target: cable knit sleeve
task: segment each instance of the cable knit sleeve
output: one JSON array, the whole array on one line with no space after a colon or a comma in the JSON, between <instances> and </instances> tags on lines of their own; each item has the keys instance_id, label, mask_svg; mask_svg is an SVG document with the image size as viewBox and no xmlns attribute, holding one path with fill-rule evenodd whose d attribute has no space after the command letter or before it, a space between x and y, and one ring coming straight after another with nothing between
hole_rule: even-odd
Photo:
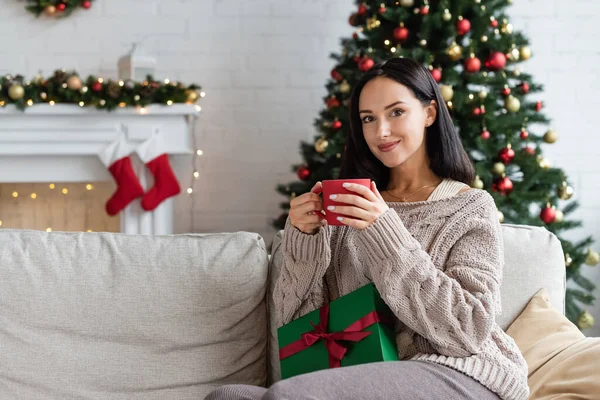
<instances>
[{"instance_id":1,"label":"cable knit sleeve","mask_svg":"<svg viewBox=\"0 0 600 400\"><path fill-rule=\"evenodd\" d=\"M327 226L321 227L316 235L308 235L293 227L288 219L284 228L283 241L284 262L279 276L274 287L273 298L276 306L277 326L281 326L324 305L329 300L324 280L325 273L331 262L331 250L330 245L331 227Z\"/></svg>"},{"instance_id":2,"label":"cable knit sleeve","mask_svg":"<svg viewBox=\"0 0 600 400\"><path fill-rule=\"evenodd\" d=\"M443 271L435 267L430 256L409 232L396 212L391 208L373 224L358 234L358 241L372 275L372 279L385 301L399 319L411 329L429 341L443 356L466 357L480 352L485 341L490 337L500 299L500 287L503 264L503 245L501 232L493 199L489 195L444 231L449 248L448 255Z\"/></svg>"}]
</instances>

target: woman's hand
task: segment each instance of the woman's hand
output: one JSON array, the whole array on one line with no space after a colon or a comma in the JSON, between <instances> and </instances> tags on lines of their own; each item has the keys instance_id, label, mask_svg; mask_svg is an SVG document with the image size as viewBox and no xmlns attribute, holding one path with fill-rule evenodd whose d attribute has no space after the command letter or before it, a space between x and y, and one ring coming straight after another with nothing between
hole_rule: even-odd
<instances>
[{"instance_id":1,"label":"woman's hand","mask_svg":"<svg viewBox=\"0 0 600 400\"><path fill-rule=\"evenodd\" d=\"M327 211L333 211L336 213L351 217L352 218L342 217L337 218L344 224L361 230L365 229L374 223L382 214L386 212L389 208L385 201L377 189L374 181L372 181L370 189L362 185L346 183L342 185L348 190L356 193L359 195L347 194L332 195L331 198L338 202L349 204L348 206L329 206Z\"/></svg>"},{"instance_id":2,"label":"woman's hand","mask_svg":"<svg viewBox=\"0 0 600 400\"><path fill-rule=\"evenodd\" d=\"M325 224L324 216L322 214L323 204L319 194L322 190L322 186L321 182L317 182L313 187L310 192L301 195L291 200L289 215L291 225L295 227L305 234L315 234L321 226Z\"/></svg>"}]
</instances>

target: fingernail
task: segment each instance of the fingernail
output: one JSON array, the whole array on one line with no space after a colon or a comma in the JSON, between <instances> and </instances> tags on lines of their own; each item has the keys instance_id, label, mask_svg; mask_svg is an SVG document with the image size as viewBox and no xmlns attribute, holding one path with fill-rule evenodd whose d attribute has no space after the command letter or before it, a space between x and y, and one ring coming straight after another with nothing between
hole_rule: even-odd
<instances>
[{"instance_id":1,"label":"fingernail","mask_svg":"<svg viewBox=\"0 0 600 400\"><path fill-rule=\"evenodd\" d=\"M346 188L349 187L350 187L351 184L349 183L343 183L343 185L342 186Z\"/></svg>"},{"instance_id":2,"label":"fingernail","mask_svg":"<svg viewBox=\"0 0 600 400\"><path fill-rule=\"evenodd\" d=\"M337 195L333 194L335 195L330 195L329 198L332 199L336 199L337 197Z\"/></svg>"},{"instance_id":3,"label":"fingernail","mask_svg":"<svg viewBox=\"0 0 600 400\"><path fill-rule=\"evenodd\" d=\"M327 209L331 211L335 209L335 206L328 206Z\"/></svg>"}]
</instances>

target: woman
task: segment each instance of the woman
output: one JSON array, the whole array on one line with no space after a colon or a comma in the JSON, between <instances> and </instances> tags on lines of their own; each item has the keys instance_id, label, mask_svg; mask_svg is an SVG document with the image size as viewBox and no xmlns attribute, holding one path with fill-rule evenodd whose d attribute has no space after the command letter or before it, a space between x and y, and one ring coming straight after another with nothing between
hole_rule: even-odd
<instances>
[{"instance_id":1,"label":"woman","mask_svg":"<svg viewBox=\"0 0 600 400\"><path fill-rule=\"evenodd\" d=\"M469 188L475 175L435 81L424 67L410 59L396 58L377 65L362 77L354 89L351 100L351 131L342 161L341 178L372 178L371 188L350 185L347 189L356 194L339 194L335 200L349 205L336 207L335 212L346 215L340 227L326 226L319 214L323 207L318 194L320 182L311 191L292 200L284 235L284 265L274 289L274 297L279 325L285 324L372 281L397 318L396 329L400 362L376 363L326 370L298 376L277 383L268 389L237 385L224 387L210 395L210 399L489 399L528 399L527 366L515 343L494 321L500 310L500 288L503 264L503 241L494 201L487 192Z\"/></svg>"}]
</instances>

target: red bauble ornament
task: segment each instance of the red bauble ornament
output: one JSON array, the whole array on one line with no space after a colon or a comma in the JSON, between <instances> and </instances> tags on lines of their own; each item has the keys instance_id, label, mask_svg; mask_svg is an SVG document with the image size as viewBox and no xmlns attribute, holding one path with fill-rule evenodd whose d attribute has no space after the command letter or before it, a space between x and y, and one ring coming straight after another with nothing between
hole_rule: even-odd
<instances>
[{"instance_id":1,"label":"red bauble ornament","mask_svg":"<svg viewBox=\"0 0 600 400\"><path fill-rule=\"evenodd\" d=\"M375 64L373 60L367 57L364 57L359 61L358 66L361 71L366 72L371 69L374 65Z\"/></svg>"},{"instance_id":2,"label":"red bauble ornament","mask_svg":"<svg viewBox=\"0 0 600 400\"><path fill-rule=\"evenodd\" d=\"M537 103L536 101L536 105L535 107L537 112L540 112L543 107L543 103L542 101L538 101Z\"/></svg>"},{"instance_id":3,"label":"red bauble ornament","mask_svg":"<svg viewBox=\"0 0 600 400\"><path fill-rule=\"evenodd\" d=\"M523 83L519 85L520 90L521 88L522 93L526 94L529 93L530 88L528 83L527 82L523 82Z\"/></svg>"},{"instance_id":4,"label":"red bauble ornament","mask_svg":"<svg viewBox=\"0 0 600 400\"><path fill-rule=\"evenodd\" d=\"M510 147L505 147L507 148L504 148L499 151L498 158L506 165L510 163L514 159L515 155L515 154L514 150Z\"/></svg>"},{"instance_id":5,"label":"red bauble ornament","mask_svg":"<svg viewBox=\"0 0 600 400\"><path fill-rule=\"evenodd\" d=\"M440 82L442 78L442 73L440 69L436 68L432 70L431 69L431 74L434 79L436 82Z\"/></svg>"},{"instance_id":6,"label":"red bauble ornament","mask_svg":"<svg viewBox=\"0 0 600 400\"><path fill-rule=\"evenodd\" d=\"M535 155L535 150L534 148L530 146L526 146L523 150L527 153L531 155Z\"/></svg>"},{"instance_id":7,"label":"red bauble ornament","mask_svg":"<svg viewBox=\"0 0 600 400\"><path fill-rule=\"evenodd\" d=\"M503 69L506 65L506 56L501 52L496 51L490 54L488 58L485 63L486 68L493 71L498 71Z\"/></svg>"},{"instance_id":8,"label":"red bauble ornament","mask_svg":"<svg viewBox=\"0 0 600 400\"><path fill-rule=\"evenodd\" d=\"M96 92L100 92L101 91L103 87L102 83L98 82L94 82L91 87L92 91Z\"/></svg>"},{"instance_id":9,"label":"red bauble ornament","mask_svg":"<svg viewBox=\"0 0 600 400\"><path fill-rule=\"evenodd\" d=\"M358 37L358 35L355 31L352 36L354 38L352 39L357 39Z\"/></svg>"},{"instance_id":10,"label":"red bauble ornament","mask_svg":"<svg viewBox=\"0 0 600 400\"><path fill-rule=\"evenodd\" d=\"M485 113L484 109L480 108L482 107L478 107L473 110L473 114L476 116L479 116Z\"/></svg>"},{"instance_id":11,"label":"red bauble ornament","mask_svg":"<svg viewBox=\"0 0 600 400\"><path fill-rule=\"evenodd\" d=\"M362 4L359 8L357 14L359 15L363 15L367 13L367 9L366 5Z\"/></svg>"},{"instance_id":12,"label":"red bauble ornament","mask_svg":"<svg viewBox=\"0 0 600 400\"><path fill-rule=\"evenodd\" d=\"M498 21L494 19L495 20L491 20L490 22L490 26L494 28L498 27Z\"/></svg>"},{"instance_id":13,"label":"red bauble ornament","mask_svg":"<svg viewBox=\"0 0 600 400\"><path fill-rule=\"evenodd\" d=\"M56 10L60 12L61 12L65 11L66 7L66 4L62 3L60 3L56 6Z\"/></svg>"},{"instance_id":14,"label":"red bauble ornament","mask_svg":"<svg viewBox=\"0 0 600 400\"><path fill-rule=\"evenodd\" d=\"M342 122L338 120L335 120L332 124L332 128L336 130L339 130L342 126Z\"/></svg>"},{"instance_id":15,"label":"red bauble ornament","mask_svg":"<svg viewBox=\"0 0 600 400\"><path fill-rule=\"evenodd\" d=\"M421 15L425 15L429 14L429 6L424 6L420 9L420 13Z\"/></svg>"},{"instance_id":16,"label":"red bauble ornament","mask_svg":"<svg viewBox=\"0 0 600 400\"><path fill-rule=\"evenodd\" d=\"M334 68L331 72L331 77L338 82L341 82L343 80L343 76L335 69Z\"/></svg>"},{"instance_id":17,"label":"red bauble ornament","mask_svg":"<svg viewBox=\"0 0 600 400\"><path fill-rule=\"evenodd\" d=\"M407 28L403 27L398 27L394 29L393 34L395 39L399 41L404 41L408 38L409 34L409 30Z\"/></svg>"},{"instance_id":18,"label":"red bauble ornament","mask_svg":"<svg viewBox=\"0 0 600 400\"><path fill-rule=\"evenodd\" d=\"M385 6L381 6L383 7L380 7L378 11L380 14L384 14L387 10Z\"/></svg>"},{"instance_id":19,"label":"red bauble ornament","mask_svg":"<svg viewBox=\"0 0 600 400\"><path fill-rule=\"evenodd\" d=\"M310 176L311 173L307 166L301 166L297 171L297 175L300 180L307 180Z\"/></svg>"},{"instance_id":20,"label":"red bauble ornament","mask_svg":"<svg viewBox=\"0 0 600 400\"><path fill-rule=\"evenodd\" d=\"M350 25L354 27L358 25L357 20L357 14L353 14L349 17L348 21Z\"/></svg>"},{"instance_id":21,"label":"red bauble ornament","mask_svg":"<svg viewBox=\"0 0 600 400\"><path fill-rule=\"evenodd\" d=\"M529 135L529 133L526 129L522 129L520 135L521 139L527 139Z\"/></svg>"},{"instance_id":22,"label":"red bauble ornament","mask_svg":"<svg viewBox=\"0 0 600 400\"><path fill-rule=\"evenodd\" d=\"M505 87L502 91L502 95L506 96L510 95L511 91L512 90L508 87Z\"/></svg>"},{"instance_id":23,"label":"red bauble ornament","mask_svg":"<svg viewBox=\"0 0 600 400\"><path fill-rule=\"evenodd\" d=\"M462 36L469 32L471 28L471 24L469 20L465 19L462 19L457 22L457 26L458 34Z\"/></svg>"},{"instance_id":24,"label":"red bauble ornament","mask_svg":"<svg viewBox=\"0 0 600 400\"><path fill-rule=\"evenodd\" d=\"M334 97L329 97L326 102L328 109L330 109L341 106L340 105L340 103L338 99Z\"/></svg>"},{"instance_id":25,"label":"red bauble ornament","mask_svg":"<svg viewBox=\"0 0 600 400\"><path fill-rule=\"evenodd\" d=\"M542 209L540 213L540 218L544 223L549 224L553 223L555 221L556 217L556 209L548 205Z\"/></svg>"},{"instance_id":26,"label":"red bauble ornament","mask_svg":"<svg viewBox=\"0 0 600 400\"><path fill-rule=\"evenodd\" d=\"M511 180L507 177L504 177L496 179L492 185L492 190L493 190L502 194L503 195L507 195L511 193L509 192L512 192L514 186Z\"/></svg>"},{"instance_id":27,"label":"red bauble ornament","mask_svg":"<svg viewBox=\"0 0 600 400\"><path fill-rule=\"evenodd\" d=\"M471 56L465 60L465 64L464 65L466 72L473 73L475 73L479 71L481 67L481 62L477 57L473 56Z\"/></svg>"},{"instance_id":28,"label":"red bauble ornament","mask_svg":"<svg viewBox=\"0 0 600 400\"><path fill-rule=\"evenodd\" d=\"M480 135L481 138L486 140L490 138L491 136L490 132L488 130L484 130Z\"/></svg>"},{"instance_id":29,"label":"red bauble ornament","mask_svg":"<svg viewBox=\"0 0 600 400\"><path fill-rule=\"evenodd\" d=\"M81 4L84 9L88 9L90 8L92 4L91 1L85 1Z\"/></svg>"}]
</instances>

